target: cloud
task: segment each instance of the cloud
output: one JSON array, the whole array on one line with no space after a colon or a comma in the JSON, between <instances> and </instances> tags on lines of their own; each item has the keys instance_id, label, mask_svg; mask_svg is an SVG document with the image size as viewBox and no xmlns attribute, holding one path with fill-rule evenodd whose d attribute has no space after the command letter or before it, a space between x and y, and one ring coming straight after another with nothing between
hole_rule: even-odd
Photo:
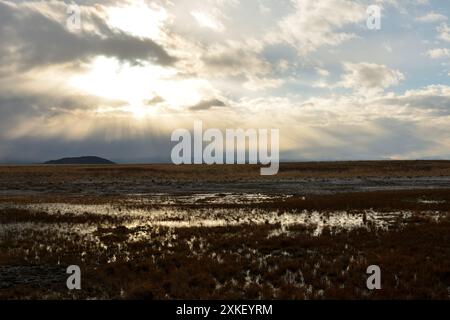
<instances>
[{"instance_id":1,"label":"cloud","mask_svg":"<svg viewBox=\"0 0 450 320\"><path fill-rule=\"evenodd\" d=\"M224 44L216 44L209 47L202 53L201 57L204 67L204 72L210 75L214 75L227 76L227 75L236 76L241 74L250 75L265 75L271 72L272 68L271 64L265 60L260 55L261 47L255 45L255 43L242 43L235 41L229 41Z\"/></svg>"},{"instance_id":2,"label":"cloud","mask_svg":"<svg viewBox=\"0 0 450 320\"><path fill-rule=\"evenodd\" d=\"M98 55L108 56L135 63L141 60L150 60L157 64L170 65L177 61L164 48L152 40L135 37L121 31L112 29L102 18L99 12L92 9L83 11L83 21L90 21L95 27L96 32L81 30L77 33L69 31L66 27L66 17L61 17L59 13L66 12L66 6L61 2L53 2L47 3L43 2L30 4L13 4L0 0L0 40L4 44L0 50L1 56L0 61L2 65L14 64L22 70L45 65L66 63L73 61L90 59Z\"/></svg>"},{"instance_id":3,"label":"cloud","mask_svg":"<svg viewBox=\"0 0 450 320\"><path fill-rule=\"evenodd\" d=\"M192 11L191 14L196 20L199 25L199 26L211 29L215 31L221 32L225 30L225 28L223 24L215 17L208 14L204 12L198 11Z\"/></svg>"},{"instance_id":4,"label":"cloud","mask_svg":"<svg viewBox=\"0 0 450 320\"><path fill-rule=\"evenodd\" d=\"M339 126L335 125L319 129L320 135L324 141L332 141L332 145L321 142L311 142L297 152L296 157L301 156L306 159L341 160L353 160L357 159L361 160L372 159L416 159L416 155L423 154L427 154L441 145L431 137L423 134L423 130L419 124L400 120L381 117L370 122L365 122L357 124L343 124Z\"/></svg>"},{"instance_id":5,"label":"cloud","mask_svg":"<svg viewBox=\"0 0 450 320\"><path fill-rule=\"evenodd\" d=\"M390 97L385 97L379 101L380 104L401 107L405 107L410 110L415 109L420 110L424 113L421 114L422 118L425 114L435 116L450 116L450 87L443 85L431 85L420 89L406 91L403 95L401 95Z\"/></svg>"},{"instance_id":6,"label":"cloud","mask_svg":"<svg viewBox=\"0 0 450 320\"><path fill-rule=\"evenodd\" d=\"M205 126L219 128L280 128L282 153L297 159L413 158L434 155L450 155L450 88L444 85L429 85L448 80L435 74L444 61L432 60L450 56L447 46L431 42L428 35L437 30L440 41L450 41L450 29L444 15L449 13L430 2L430 8L417 8L418 0L374 0L374 4L383 6L383 19L388 19L379 32L366 29L366 9L371 0L286 0L242 1L207 0L200 2L189 0L166 1L116 0L95 1L89 0L78 1L82 10L82 29L70 30L66 25L68 1L0 1L0 154L0 158L19 156L28 159L44 160L66 156L98 153L114 160L125 154L130 159L170 155L170 132L176 128L192 128L193 120L204 120ZM404 92L385 90L401 83ZM412 51L422 44L422 54ZM422 32L410 32L418 26ZM426 83L418 89L418 83Z\"/></svg>"},{"instance_id":7,"label":"cloud","mask_svg":"<svg viewBox=\"0 0 450 320\"><path fill-rule=\"evenodd\" d=\"M154 98L144 101L145 104L149 106L153 106L159 104L166 101L165 100L165 99L157 95Z\"/></svg>"},{"instance_id":8,"label":"cloud","mask_svg":"<svg viewBox=\"0 0 450 320\"><path fill-rule=\"evenodd\" d=\"M225 103L220 100L216 99L211 99L213 100L205 100L201 101L195 105L190 107L189 109L193 111L197 111L208 110L214 107L225 107L226 105Z\"/></svg>"},{"instance_id":9,"label":"cloud","mask_svg":"<svg viewBox=\"0 0 450 320\"><path fill-rule=\"evenodd\" d=\"M248 81L244 83L244 87L252 91L257 91L269 89L278 88L283 85L285 81L283 79L265 78L253 77L251 75Z\"/></svg>"},{"instance_id":10,"label":"cloud","mask_svg":"<svg viewBox=\"0 0 450 320\"><path fill-rule=\"evenodd\" d=\"M129 157L153 157L170 154L169 139L171 130L178 128L191 128L194 120L202 119L210 128L280 128L282 153L290 155L294 159L352 159L415 158L436 155L450 154L450 129L448 125L450 106L450 86L431 86L416 90L408 91L401 95L380 93L372 96L363 96L355 94L335 95L328 97L315 97L307 99L298 97L243 99L231 102L234 107L220 113L220 117L206 117L207 113L160 115L156 118L145 121L141 127L126 117L115 117L78 113L57 113L50 117L47 113L21 111L15 114L4 102L0 103L13 114L23 116L15 125L20 124L20 130L8 130L1 124L1 128L8 133L21 133L2 141L3 151L0 158L11 158L19 154L25 159L38 159L43 160L69 155L98 153L114 160L126 153ZM226 105L221 99L203 100L192 107L194 112ZM15 106L24 105L18 101Z\"/></svg>"},{"instance_id":11,"label":"cloud","mask_svg":"<svg viewBox=\"0 0 450 320\"><path fill-rule=\"evenodd\" d=\"M449 57L450 55L450 50L446 48L439 48L437 49L433 49L426 52L428 53L426 53L430 58L435 59L439 59L445 57Z\"/></svg>"},{"instance_id":12,"label":"cloud","mask_svg":"<svg viewBox=\"0 0 450 320\"><path fill-rule=\"evenodd\" d=\"M171 150L169 133L161 133L156 130L146 132L146 134L134 135L129 133L121 138L108 141L104 138L112 134L103 126L102 126L83 140L77 140L67 141L64 137L52 136L44 139L41 137L23 137L13 140L4 142L0 151L0 162L15 163L40 163L52 159L56 159L64 157L73 157L85 155L96 155L119 162L134 163L170 162L170 154Z\"/></svg>"},{"instance_id":13,"label":"cloud","mask_svg":"<svg viewBox=\"0 0 450 320\"><path fill-rule=\"evenodd\" d=\"M448 19L445 15L434 12L430 12L422 16L416 18L415 20L419 22L426 23L432 23L445 21Z\"/></svg>"},{"instance_id":14,"label":"cloud","mask_svg":"<svg viewBox=\"0 0 450 320\"><path fill-rule=\"evenodd\" d=\"M330 74L328 70L322 68L316 67L315 70L318 75L322 77L328 77Z\"/></svg>"},{"instance_id":15,"label":"cloud","mask_svg":"<svg viewBox=\"0 0 450 320\"><path fill-rule=\"evenodd\" d=\"M437 29L438 33L439 33L438 38L441 40L448 42L450 42L450 28L446 23L442 23Z\"/></svg>"},{"instance_id":16,"label":"cloud","mask_svg":"<svg viewBox=\"0 0 450 320\"><path fill-rule=\"evenodd\" d=\"M354 1L342 0L296 0L291 2L293 2L295 13L289 15L281 20L279 24L280 31L276 33L272 33L268 39L272 42L285 42L296 48L299 53L303 55L314 51L323 46L336 46L355 37L355 34L341 30L343 27L361 22L367 18L365 6Z\"/></svg>"},{"instance_id":17,"label":"cloud","mask_svg":"<svg viewBox=\"0 0 450 320\"><path fill-rule=\"evenodd\" d=\"M24 136L35 136L41 133L44 136L50 135L54 132L63 136L80 137L85 127L83 121L77 122L76 126L65 127L65 124L59 124L57 119L74 119L86 117L87 118L95 115L95 109L101 106L106 106L120 110L127 103L123 101L104 99L95 96L83 94L66 92L55 92L52 94L47 93L39 94L29 94L0 96L0 136L7 140L14 139Z\"/></svg>"},{"instance_id":18,"label":"cloud","mask_svg":"<svg viewBox=\"0 0 450 320\"><path fill-rule=\"evenodd\" d=\"M382 65L371 63L344 63L344 70L345 72L337 86L353 89L357 91L378 91L398 84L406 77L398 70L393 70L384 65Z\"/></svg>"},{"instance_id":19,"label":"cloud","mask_svg":"<svg viewBox=\"0 0 450 320\"><path fill-rule=\"evenodd\" d=\"M254 116L253 122L262 127L280 128L283 154L290 154L291 159L414 159L445 154L450 156L450 129L446 124L450 119L449 110L450 87L441 86L439 87L427 87L398 94L391 93L385 94L380 92L373 95L343 94L303 99L299 97L271 99L257 99L241 102Z\"/></svg>"}]
</instances>

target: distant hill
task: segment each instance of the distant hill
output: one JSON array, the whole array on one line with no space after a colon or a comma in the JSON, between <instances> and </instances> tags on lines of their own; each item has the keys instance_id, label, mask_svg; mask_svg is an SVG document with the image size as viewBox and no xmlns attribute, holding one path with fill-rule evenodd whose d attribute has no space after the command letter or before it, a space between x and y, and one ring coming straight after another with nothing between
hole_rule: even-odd
<instances>
[{"instance_id":1,"label":"distant hill","mask_svg":"<svg viewBox=\"0 0 450 320\"><path fill-rule=\"evenodd\" d=\"M115 163L109 160L102 158L94 156L82 156L84 157L64 158L57 160L51 160L44 163L44 164L57 165L73 165L77 164L81 165L92 164L115 164Z\"/></svg>"}]
</instances>

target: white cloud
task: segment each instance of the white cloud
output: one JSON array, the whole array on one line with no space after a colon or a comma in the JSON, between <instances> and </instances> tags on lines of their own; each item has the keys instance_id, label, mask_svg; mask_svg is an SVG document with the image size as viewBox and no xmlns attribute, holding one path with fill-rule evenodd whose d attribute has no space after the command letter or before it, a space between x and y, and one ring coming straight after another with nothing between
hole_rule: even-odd
<instances>
[{"instance_id":1,"label":"white cloud","mask_svg":"<svg viewBox=\"0 0 450 320\"><path fill-rule=\"evenodd\" d=\"M328 77L330 74L328 70L322 68L316 67L315 70L317 73L319 75L323 77Z\"/></svg>"},{"instance_id":2,"label":"white cloud","mask_svg":"<svg viewBox=\"0 0 450 320\"><path fill-rule=\"evenodd\" d=\"M436 48L438 49L433 49L426 52L428 53L426 53L430 58L435 59L439 59L445 57L449 57L450 55L450 50L446 48Z\"/></svg>"},{"instance_id":3,"label":"white cloud","mask_svg":"<svg viewBox=\"0 0 450 320\"><path fill-rule=\"evenodd\" d=\"M205 12L199 11L192 11L191 14L196 20L199 25L199 26L211 29L215 31L221 32L225 30L225 26L215 17Z\"/></svg>"},{"instance_id":4,"label":"white cloud","mask_svg":"<svg viewBox=\"0 0 450 320\"><path fill-rule=\"evenodd\" d=\"M450 28L446 23L442 23L437 29L437 30L439 33L438 38L444 41L449 42L450 42Z\"/></svg>"},{"instance_id":5,"label":"white cloud","mask_svg":"<svg viewBox=\"0 0 450 320\"><path fill-rule=\"evenodd\" d=\"M357 91L379 91L392 86L396 85L404 79L404 75L398 70L393 70L384 65L369 63L344 63L344 68L345 72L337 86L340 86L346 88L351 88Z\"/></svg>"},{"instance_id":6,"label":"white cloud","mask_svg":"<svg viewBox=\"0 0 450 320\"><path fill-rule=\"evenodd\" d=\"M444 15L434 12L430 12L422 16L416 18L415 20L419 22L426 23L432 23L446 21L447 19L448 18Z\"/></svg>"},{"instance_id":7,"label":"white cloud","mask_svg":"<svg viewBox=\"0 0 450 320\"><path fill-rule=\"evenodd\" d=\"M259 9L262 14L265 15L269 14L271 11L271 9L262 3L260 1L259 5Z\"/></svg>"},{"instance_id":8,"label":"white cloud","mask_svg":"<svg viewBox=\"0 0 450 320\"><path fill-rule=\"evenodd\" d=\"M268 38L272 42L285 42L295 47L300 54L306 54L312 52L325 45L336 46L346 41L355 37L355 34L338 30L342 27L364 21L367 18L366 13L366 7L354 1L342 0L293 0L295 9L295 13L287 16L279 23L280 32L270 34Z\"/></svg>"},{"instance_id":9,"label":"white cloud","mask_svg":"<svg viewBox=\"0 0 450 320\"><path fill-rule=\"evenodd\" d=\"M252 91L257 91L261 90L277 88L283 85L284 81L283 79L261 78L255 77L251 77L248 81L244 83L244 87Z\"/></svg>"},{"instance_id":10,"label":"white cloud","mask_svg":"<svg viewBox=\"0 0 450 320\"><path fill-rule=\"evenodd\" d=\"M203 49L204 52L201 53L201 59L204 65L197 71L214 76L235 76L243 74L261 77L263 75L269 74L272 70L272 65L261 57L260 52L261 48L257 43L251 42L228 41L221 44L217 43L208 47Z\"/></svg>"}]
</instances>

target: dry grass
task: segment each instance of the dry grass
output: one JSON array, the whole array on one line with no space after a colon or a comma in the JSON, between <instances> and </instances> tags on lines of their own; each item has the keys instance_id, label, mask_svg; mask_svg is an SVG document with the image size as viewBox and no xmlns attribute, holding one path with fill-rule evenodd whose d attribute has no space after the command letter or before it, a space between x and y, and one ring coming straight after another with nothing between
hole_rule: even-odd
<instances>
[{"instance_id":1,"label":"dry grass","mask_svg":"<svg viewBox=\"0 0 450 320\"><path fill-rule=\"evenodd\" d=\"M276 180L282 178L339 178L362 177L399 177L450 176L450 161L352 161L350 162L321 162L281 163L278 175L261 177L258 165L213 165L209 166L189 165L178 166L165 164L157 165L113 165L97 166L93 165L67 166L40 165L34 166L0 166L0 174L2 182L11 181L21 181L21 180L38 182L38 179L43 179L48 183L56 183L69 179L82 182L95 182L108 181L112 179L117 181L122 180L132 181L136 179L143 179L149 181L199 181L203 182L214 181L218 182L235 181L250 179Z\"/></svg>"},{"instance_id":2,"label":"dry grass","mask_svg":"<svg viewBox=\"0 0 450 320\"><path fill-rule=\"evenodd\" d=\"M283 235L268 239L266 235L277 226L250 226L207 228L187 228L177 230L177 237L172 239L170 230L164 228L154 232L153 240L130 242L129 237L138 230L119 227L115 229L98 229L96 235L107 249L85 243L73 235L63 238L50 231L44 233L34 232L31 237L17 242L11 234L2 244L3 264L28 265L34 256L39 258L35 263L49 266L79 264L83 271L83 290L75 293L66 291L62 284L60 288L30 287L24 286L0 290L0 298L94 298L183 299L319 299L327 298L352 299L394 298L399 299L449 299L450 275L450 219L438 223L425 220L410 224L404 228L384 231L367 228L336 232L326 231L318 237L314 237L303 227L291 227L289 236ZM367 265L376 264L381 266L383 290L370 292L365 286ZM58 251L50 253L43 249L49 246L55 247L58 242Z\"/></svg>"},{"instance_id":3,"label":"dry grass","mask_svg":"<svg viewBox=\"0 0 450 320\"><path fill-rule=\"evenodd\" d=\"M431 177L450 176L450 162L444 161L406 162L354 162L282 164L279 176L261 177L257 166L186 166L154 165L132 166L0 166L0 189L7 193L0 197L0 272L0 292L0 299L232 299L450 299L450 189L405 190L343 193L327 195L297 195L290 198L274 197L262 203L209 203L200 201L192 204L130 203L126 200L141 199L124 193L131 186L183 186L184 182L204 181L223 183L234 181L285 181L291 179L310 179L372 177ZM141 209L149 213L160 207L176 210L179 206L190 214L223 208L237 213L258 211L279 214L304 214L304 210L325 213L342 211L361 216L368 210L400 212L394 223L387 228L380 228L368 222L356 228L344 229L338 227L326 228L318 235L314 233L315 225L298 224L283 226L278 223L250 223L212 227L184 227L172 228L142 223L133 224L126 210L108 214L89 212L70 212L71 204L98 204ZM82 270L82 291L68 291L65 286L64 266L78 264ZM382 268L382 291L369 291L366 287L366 268L374 263ZM64 213L27 209L16 205L35 203L67 203L70 210ZM39 270L29 280L31 270ZM28 194L29 190L42 192Z\"/></svg>"}]
</instances>

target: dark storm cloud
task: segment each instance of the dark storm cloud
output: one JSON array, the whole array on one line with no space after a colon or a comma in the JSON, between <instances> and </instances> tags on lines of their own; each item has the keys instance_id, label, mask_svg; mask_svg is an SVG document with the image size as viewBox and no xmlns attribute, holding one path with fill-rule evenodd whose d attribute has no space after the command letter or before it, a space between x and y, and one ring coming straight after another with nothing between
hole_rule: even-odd
<instances>
[{"instance_id":1,"label":"dark storm cloud","mask_svg":"<svg viewBox=\"0 0 450 320\"><path fill-rule=\"evenodd\" d=\"M65 27L65 21L54 21L38 11L24 7L16 7L0 2L0 41L2 45L0 51L0 62L2 66L13 63L22 69L27 69L32 67L87 59L98 55L102 55L119 58L119 60L137 63L141 60L150 61L162 65L172 65L176 59L169 54L164 48L152 40L134 37L126 33L111 29L102 19L91 12L87 13L89 20L101 34L91 33L81 31L77 33L68 31ZM58 6L57 10L65 10L65 6Z\"/></svg>"},{"instance_id":2,"label":"dark storm cloud","mask_svg":"<svg viewBox=\"0 0 450 320\"><path fill-rule=\"evenodd\" d=\"M190 107L189 109L193 111L197 111L206 110L210 109L214 107L225 107L226 105L225 103L220 100L216 99L211 99L213 100L206 100L202 101L195 105Z\"/></svg>"}]
</instances>

